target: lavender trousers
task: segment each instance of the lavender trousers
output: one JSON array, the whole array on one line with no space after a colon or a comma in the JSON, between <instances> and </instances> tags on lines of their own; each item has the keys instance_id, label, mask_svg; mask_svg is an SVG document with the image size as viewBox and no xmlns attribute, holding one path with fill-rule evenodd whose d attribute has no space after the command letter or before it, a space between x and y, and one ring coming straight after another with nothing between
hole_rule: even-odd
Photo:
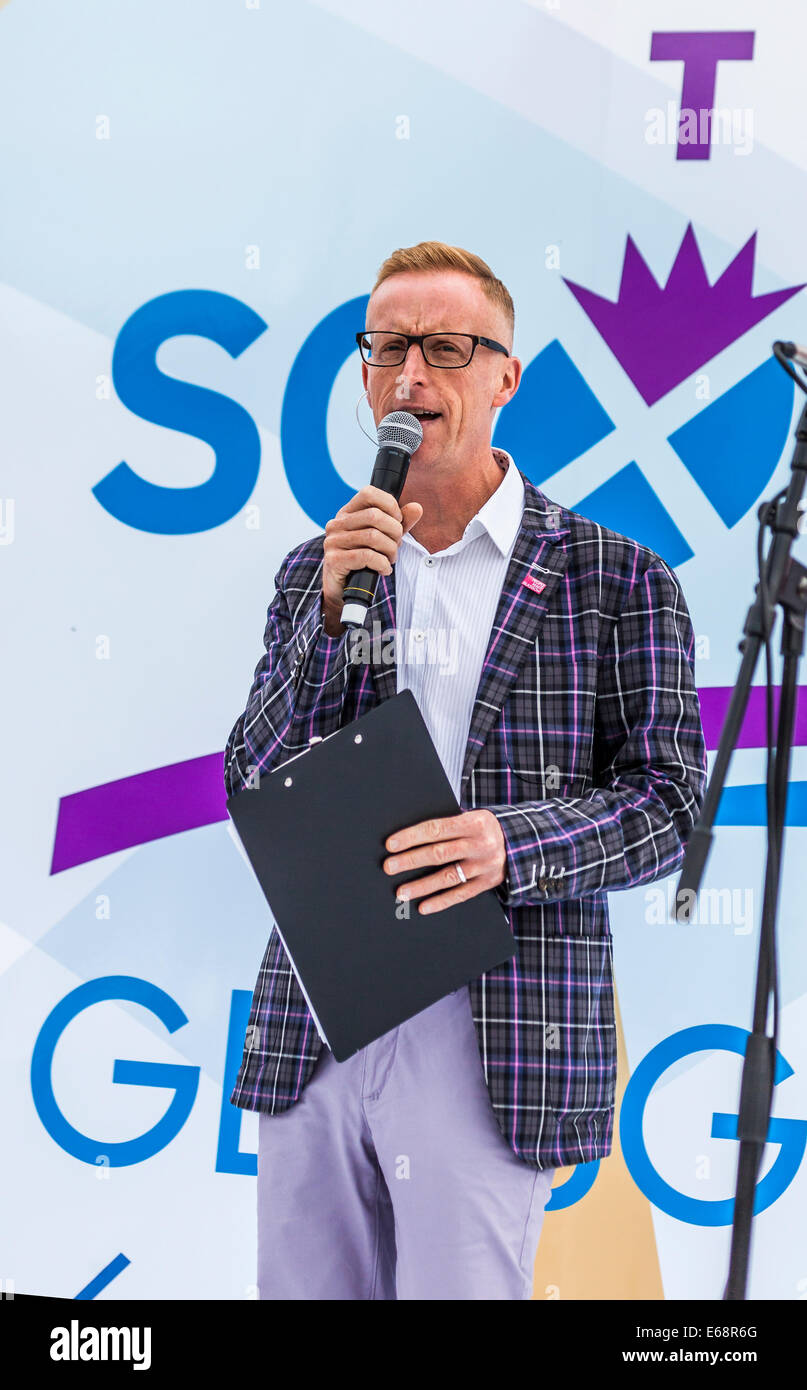
<instances>
[{"instance_id":1,"label":"lavender trousers","mask_svg":"<svg viewBox=\"0 0 807 1390\"><path fill-rule=\"evenodd\" d=\"M554 1170L531 1167L516 1156L499 1129L484 1079L467 987L460 988L339 1064L325 1046L297 1103L280 1114L259 1113L258 1164L258 1289L261 1300L530 1300L535 1256Z\"/></svg>"}]
</instances>

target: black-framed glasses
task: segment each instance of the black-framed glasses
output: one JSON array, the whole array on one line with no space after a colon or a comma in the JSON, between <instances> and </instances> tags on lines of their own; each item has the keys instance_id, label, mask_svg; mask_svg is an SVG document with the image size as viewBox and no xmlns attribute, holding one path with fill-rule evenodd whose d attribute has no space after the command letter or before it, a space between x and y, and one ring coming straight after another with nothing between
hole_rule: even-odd
<instances>
[{"instance_id":1,"label":"black-framed glasses","mask_svg":"<svg viewBox=\"0 0 807 1390\"><path fill-rule=\"evenodd\" d=\"M506 354L509 358L510 352L506 347L492 339L480 335L464 333L431 333L423 335L411 335L383 330L357 332L356 339L363 361L371 366L395 366L403 364L411 344L419 344L426 363L437 368L459 368L468 366L478 345Z\"/></svg>"}]
</instances>

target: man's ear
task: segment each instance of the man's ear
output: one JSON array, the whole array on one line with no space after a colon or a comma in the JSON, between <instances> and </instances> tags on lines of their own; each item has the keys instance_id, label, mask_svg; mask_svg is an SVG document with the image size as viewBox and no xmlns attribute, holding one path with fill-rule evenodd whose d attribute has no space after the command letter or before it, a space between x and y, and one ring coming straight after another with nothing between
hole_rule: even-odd
<instances>
[{"instance_id":1,"label":"man's ear","mask_svg":"<svg viewBox=\"0 0 807 1390\"><path fill-rule=\"evenodd\" d=\"M362 381L365 392L367 388L369 375L369 368L362 358L361 369Z\"/></svg>"},{"instance_id":2,"label":"man's ear","mask_svg":"<svg viewBox=\"0 0 807 1390\"><path fill-rule=\"evenodd\" d=\"M519 358L510 357L503 372L500 386L491 403L491 408L496 409L508 403L516 393L520 383L522 372L522 364Z\"/></svg>"}]
</instances>

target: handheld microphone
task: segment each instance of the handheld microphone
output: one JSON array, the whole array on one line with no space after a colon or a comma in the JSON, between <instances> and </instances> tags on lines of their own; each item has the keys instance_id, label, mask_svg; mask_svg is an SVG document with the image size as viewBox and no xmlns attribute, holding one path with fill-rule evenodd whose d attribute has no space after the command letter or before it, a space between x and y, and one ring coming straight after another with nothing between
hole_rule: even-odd
<instances>
[{"instance_id":1,"label":"handheld microphone","mask_svg":"<svg viewBox=\"0 0 807 1390\"><path fill-rule=\"evenodd\" d=\"M403 490L411 456L421 444L423 436L422 425L412 413L397 410L385 416L379 424L377 432L379 446L370 483L391 494L397 500ZM341 623L349 628L363 627L368 610L374 600L378 574L376 570L367 568L349 574L344 588Z\"/></svg>"}]
</instances>

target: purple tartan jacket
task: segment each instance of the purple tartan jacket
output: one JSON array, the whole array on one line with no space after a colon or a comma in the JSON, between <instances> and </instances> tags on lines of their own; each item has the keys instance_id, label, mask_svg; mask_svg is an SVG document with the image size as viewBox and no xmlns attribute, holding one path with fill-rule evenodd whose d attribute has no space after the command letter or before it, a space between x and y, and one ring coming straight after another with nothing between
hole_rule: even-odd
<instances>
[{"instance_id":1,"label":"purple tartan jacket","mask_svg":"<svg viewBox=\"0 0 807 1390\"><path fill-rule=\"evenodd\" d=\"M687 838L701 807L706 782L706 753L694 676L694 633L679 582L667 564L650 549L553 503L521 473L526 491L523 516L496 612L472 714L461 782L461 809L487 808L498 817L506 843L506 877L497 890L516 943L515 959L468 984L483 1073L500 1131L518 1157L536 1168L585 1163L608 1155L612 1143L617 1046L607 893L668 875L680 865ZM225 745L224 778L228 796L240 792L257 770L271 769L396 693L396 667L377 658L359 665L351 662L347 633L330 639L323 629L321 604L322 534L292 549L277 573L260 659L246 705ZM240 1069L229 1100L238 1107L276 1114L298 1100L323 1045L274 926L255 984ZM395 569L380 578L369 616L388 630L395 622ZM539 594L523 583L529 574L546 585Z\"/></svg>"}]
</instances>

